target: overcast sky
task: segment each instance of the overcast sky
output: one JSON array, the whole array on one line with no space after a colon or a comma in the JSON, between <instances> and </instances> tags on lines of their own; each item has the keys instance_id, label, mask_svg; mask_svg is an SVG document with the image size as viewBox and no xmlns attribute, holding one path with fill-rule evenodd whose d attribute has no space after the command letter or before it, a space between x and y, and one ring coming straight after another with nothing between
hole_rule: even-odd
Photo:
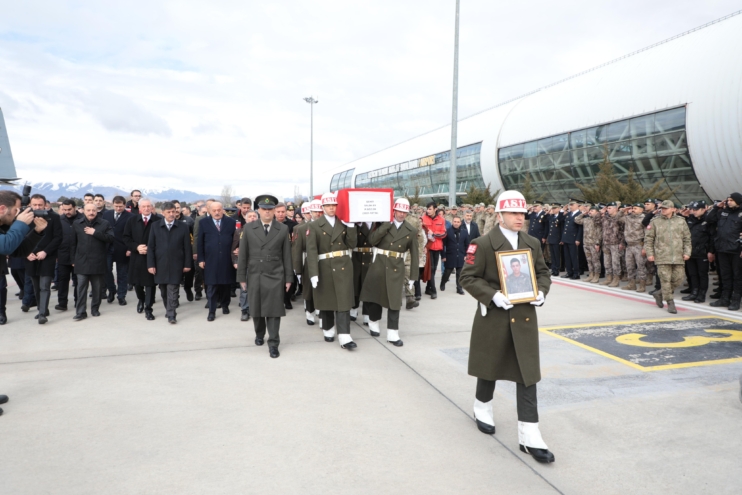
<instances>
[{"instance_id":1,"label":"overcast sky","mask_svg":"<svg viewBox=\"0 0 742 495\"><path fill-rule=\"evenodd\" d=\"M315 171L337 166L450 122L455 0L357 0L189 1L129 0L125 2L3 0L0 9L0 104L5 116L18 175L30 181L86 182L127 187L187 189L217 195L225 184L233 185L237 194L252 195L266 191L289 196L297 184L306 195L309 181L309 106L302 98L314 94L321 102L315 106ZM740 0L520 1L461 0L459 113L462 117L741 9Z\"/></svg>"}]
</instances>

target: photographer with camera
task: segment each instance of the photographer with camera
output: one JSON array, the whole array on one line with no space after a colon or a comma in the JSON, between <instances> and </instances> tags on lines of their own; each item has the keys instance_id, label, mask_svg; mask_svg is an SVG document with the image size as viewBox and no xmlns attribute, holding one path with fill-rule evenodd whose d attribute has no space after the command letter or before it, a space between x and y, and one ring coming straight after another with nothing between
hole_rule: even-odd
<instances>
[{"instance_id":1,"label":"photographer with camera","mask_svg":"<svg viewBox=\"0 0 742 495\"><path fill-rule=\"evenodd\" d=\"M12 191L0 191L0 325L7 323L6 311L7 289L6 271L7 273L6 256L10 255L19 256L27 256L42 238L41 233L47 226L46 219L39 217L34 217L34 213L29 209L20 212L22 201L21 196ZM7 402L9 397L0 394L0 404ZM30 225L35 224L32 232Z\"/></svg>"},{"instance_id":2,"label":"photographer with camera","mask_svg":"<svg viewBox=\"0 0 742 495\"><path fill-rule=\"evenodd\" d=\"M51 293L51 284L53 279L58 249L62 241L63 236L62 227L59 216L52 211L46 211L46 198L40 194L34 194L30 199L30 206L35 216L45 218L48 225L42 233L42 238L27 257L25 264L26 272L31 278L38 307L37 319L39 324L45 324L49 315L48 309Z\"/></svg>"}]
</instances>

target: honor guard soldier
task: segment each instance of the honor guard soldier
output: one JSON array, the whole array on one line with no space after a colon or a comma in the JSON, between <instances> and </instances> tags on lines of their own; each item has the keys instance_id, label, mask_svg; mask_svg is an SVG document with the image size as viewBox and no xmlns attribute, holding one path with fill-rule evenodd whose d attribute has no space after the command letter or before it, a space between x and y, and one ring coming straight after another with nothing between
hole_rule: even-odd
<instances>
[{"instance_id":1,"label":"honor guard soldier","mask_svg":"<svg viewBox=\"0 0 742 495\"><path fill-rule=\"evenodd\" d=\"M343 222L335 216L337 205L337 197L335 193L328 192L323 195L321 200L325 216L310 224L308 231L307 248L308 273L313 289L313 297L316 308L320 310L321 324L326 342L333 342L337 325L338 341L342 349L353 349L357 347L350 334L350 310L354 302L352 250L357 245L357 232L354 224Z\"/></svg>"},{"instance_id":2,"label":"honor guard soldier","mask_svg":"<svg viewBox=\"0 0 742 495\"><path fill-rule=\"evenodd\" d=\"M306 255L306 242L309 225L312 220L311 211L312 202L304 202L301 207L301 212L305 219L305 223L299 225L294 228L295 240L292 246L292 260L295 273L300 284L304 284L302 293L307 325L315 325L315 310L312 298L312 290L311 285L307 283L309 278L307 274Z\"/></svg>"},{"instance_id":3,"label":"honor guard soldier","mask_svg":"<svg viewBox=\"0 0 742 495\"><path fill-rule=\"evenodd\" d=\"M262 346L267 328L269 353L271 358L279 357L278 347L280 343L279 330L281 317L285 316L284 294L288 291L293 281L290 240L287 226L275 220L274 209L279 202L273 195L260 195L255 200L255 204L259 209L259 220L246 225L240 242L237 272L237 280L244 290L248 290L249 307L252 314L256 336L255 345Z\"/></svg>"},{"instance_id":4,"label":"honor guard soldier","mask_svg":"<svg viewBox=\"0 0 742 495\"><path fill-rule=\"evenodd\" d=\"M496 380L515 381L518 418L518 431L520 450L531 455L539 462L554 462L554 457L543 440L539 429L536 384L540 379L539 344L538 326L535 306L542 306L551 284L549 273L542 255L540 242L522 231L527 204L522 194L516 191L505 191L498 197L496 209L499 223L487 234L471 242L461 277L461 285L480 303L475 313L471 337L468 370L469 374L478 378L474 408L474 417L479 430L489 435L495 433L492 403ZM517 249L531 249L538 288L533 291L538 293L536 300L529 303L512 304L501 291L496 252Z\"/></svg>"},{"instance_id":5,"label":"honor guard soldier","mask_svg":"<svg viewBox=\"0 0 742 495\"><path fill-rule=\"evenodd\" d=\"M372 245L369 238L373 224L370 222L364 222L357 225L357 246L353 250L354 295L355 295L354 305L350 313L351 320L356 321L358 313L358 308L360 304L360 296L364 282L373 258ZM362 309L363 320L365 325L369 321L367 304L364 302Z\"/></svg>"},{"instance_id":6,"label":"honor guard soldier","mask_svg":"<svg viewBox=\"0 0 742 495\"><path fill-rule=\"evenodd\" d=\"M560 245L561 239L561 227L563 219L563 215L560 210L561 206L560 204L552 204L548 220L547 241L550 250L551 266L551 274L558 277L561 261Z\"/></svg>"},{"instance_id":7,"label":"honor guard soldier","mask_svg":"<svg viewBox=\"0 0 742 495\"><path fill-rule=\"evenodd\" d=\"M370 234L370 242L374 247L372 261L361 294L361 300L368 305L369 319L369 329L372 336L380 336L379 322L382 314L382 307L387 308L387 341L398 347L402 346L403 342L399 337L399 317L402 301L405 277L405 257L409 250L411 260L410 266L418 266L418 252L417 229L405 220L410 209L409 200L401 198L394 203L394 220L380 225ZM411 270L409 283L410 287L418 277L419 271Z\"/></svg>"}]
</instances>

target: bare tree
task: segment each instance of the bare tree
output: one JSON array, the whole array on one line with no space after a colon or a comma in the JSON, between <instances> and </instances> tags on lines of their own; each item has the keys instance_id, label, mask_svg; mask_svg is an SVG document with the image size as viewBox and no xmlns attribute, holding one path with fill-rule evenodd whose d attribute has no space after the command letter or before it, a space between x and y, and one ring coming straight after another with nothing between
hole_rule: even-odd
<instances>
[{"instance_id":1,"label":"bare tree","mask_svg":"<svg viewBox=\"0 0 742 495\"><path fill-rule=\"evenodd\" d=\"M235 194L232 186L228 185L224 185L221 194L221 201L224 207L229 207L233 206L233 198Z\"/></svg>"}]
</instances>

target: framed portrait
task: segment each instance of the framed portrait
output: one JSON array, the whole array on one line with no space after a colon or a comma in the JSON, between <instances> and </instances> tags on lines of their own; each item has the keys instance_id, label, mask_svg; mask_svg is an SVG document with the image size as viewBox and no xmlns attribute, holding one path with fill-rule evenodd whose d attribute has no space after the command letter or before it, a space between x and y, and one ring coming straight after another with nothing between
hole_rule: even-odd
<instances>
[{"instance_id":1,"label":"framed portrait","mask_svg":"<svg viewBox=\"0 0 742 495\"><path fill-rule=\"evenodd\" d=\"M531 250L527 249L522 250L500 251L496 252L496 257L498 264L498 270L502 294L513 304L525 303L537 300L538 289Z\"/></svg>"}]
</instances>

